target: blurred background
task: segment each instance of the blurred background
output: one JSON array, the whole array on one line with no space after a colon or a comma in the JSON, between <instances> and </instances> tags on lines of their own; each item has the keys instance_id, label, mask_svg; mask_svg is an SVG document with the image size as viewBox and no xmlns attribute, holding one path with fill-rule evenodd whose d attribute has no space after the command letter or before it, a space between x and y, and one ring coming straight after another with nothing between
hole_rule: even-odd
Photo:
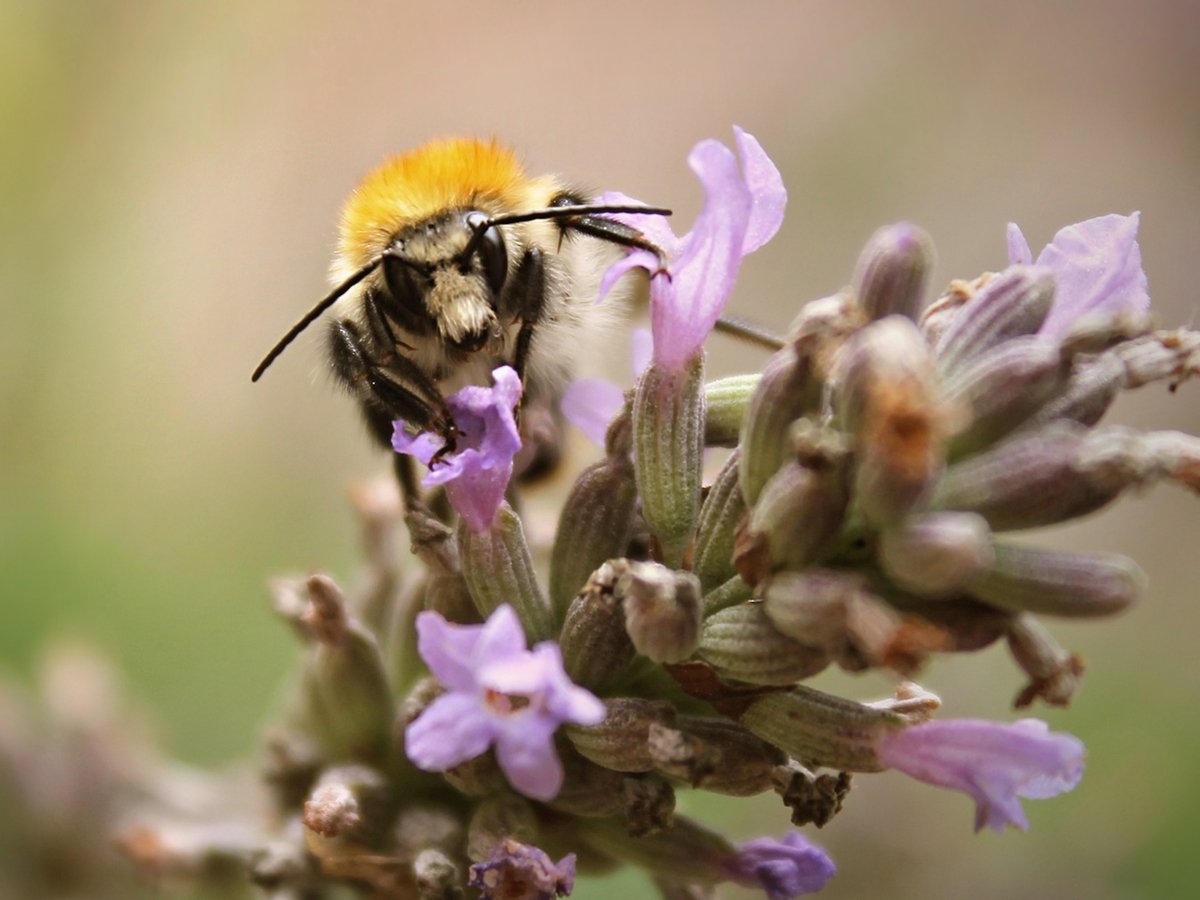
<instances>
[{"instance_id":1,"label":"blurred background","mask_svg":"<svg viewBox=\"0 0 1200 900\"><path fill-rule=\"evenodd\" d=\"M683 159L695 141L745 126L775 158L791 193L782 233L745 265L731 308L784 329L801 303L846 284L862 243L879 224L907 218L926 227L939 248L935 285L1006 264L1004 225L1018 221L1036 252L1060 226L1107 212L1142 211L1141 247L1155 305L1164 325L1197 323L1196 260L1200 242L1200 8L1189 2L760 2L465 3L0 2L0 404L0 667L20 684L36 681L46 647L70 635L110 656L171 754L191 763L219 767L252 753L297 647L269 611L268 577L321 569L349 578L358 553L348 487L388 466L368 445L353 408L323 376L319 330L304 337L253 387L248 373L287 327L323 293L339 205L361 175L386 155L443 134L498 135L518 149L530 167L674 207L682 231L701 199ZM1197 678L1197 501L1176 489L1158 488L1044 540L1132 554L1152 577L1148 601L1114 622L1048 623L1060 641L1091 664L1071 710L1035 712L1087 742L1089 769L1074 794L1028 805L1030 832L971 835L971 802L891 774L858 779L845 811L818 835L842 869L823 897L1190 897L1200 879ZM1000 646L978 655L935 662L921 682L944 697L946 715L1006 718L1022 679ZM1171 395L1160 385L1123 398L1113 420L1200 432L1200 384ZM787 831L787 812L771 796L759 802L682 806L743 836ZM720 342L710 370L717 375L760 366L758 352ZM577 898L649 893L641 875L581 884ZM866 700L891 690L878 675L822 683ZM0 841L16 827L0 804Z\"/></svg>"}]
</instances>

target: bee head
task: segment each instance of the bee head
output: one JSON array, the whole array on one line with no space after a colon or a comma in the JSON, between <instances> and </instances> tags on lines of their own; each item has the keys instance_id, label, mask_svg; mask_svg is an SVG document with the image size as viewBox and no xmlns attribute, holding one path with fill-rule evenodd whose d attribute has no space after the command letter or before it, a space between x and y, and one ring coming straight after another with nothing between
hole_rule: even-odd
<instances>
[{"instance_id":1,"label":"bee head","mask_svg":"<svg viewBox=\"0 0 1200 900\"><path fill-rule=\"evenodd\" d=\"M383 255L380 267L389 309L412 331L423 334L436 333L444 342L464 352L475 352L500 331L498 316L499 299L508 276L508 255L504 236L486 213L476 210L454 212L408 228L395 237Z\"/></svg>"}]
</instances>

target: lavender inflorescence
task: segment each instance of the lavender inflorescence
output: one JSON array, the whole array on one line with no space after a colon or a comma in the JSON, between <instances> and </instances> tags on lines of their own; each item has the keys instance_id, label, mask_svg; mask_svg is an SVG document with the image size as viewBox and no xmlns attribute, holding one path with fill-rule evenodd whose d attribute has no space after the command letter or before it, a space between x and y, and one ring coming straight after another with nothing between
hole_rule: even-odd
<instances>
[{"instance_id":1,"label":"lavender inflorescence","mask_svg":"<svg viewBox=\"0 0 1200 900\"><path fill-rule=\"evenodd\" d=\"M702 340L727 299L741 258L772 237L784 209L778 175L755 140L738 132L740 160L715 141L699 145L691 160L709 200L689 235L651 235L670 251L665 263L637 250L620 267L648 270L655 322L676 321L698 302L702 333L655 332L655 356L609 427L603 458L583 470L561 511L547 572L539 569L519 512L520 484L489 506L460 483L470 513L458 516L442 496L407 504L382 485L359 495L369 565L349 597L325 575L276 584L276 606L303 639L306 656L291 706L269 739L267 780L276 814L259 824L259 845L240 851L251 878L275 897L318 897L337 884L377 897L549 898L569 893L577 875L628 863L645 868L664 897L702 896L706 886L731 880L780 899L818 890L835 872L827 855L798 832L740 846L674 812L676 791L694 789L735 797L776 792L797 826L827 824L848 800L852 774L892 769L972 795L978 827L1026 826L1019 800L1071 790L1082 775L1082 743L1030 719L1008 724L934 717L940 701L909 681L934 654L976 651L1003 639L1028 680L1014 705L1067 705L1083 673L1082 661L1056 644L1040 617L1101 617L1126 609L1146 588L1135 562L1114 554L1054 551L1012 541L1007 533L1087 515L1129 490L1163 478L1200 491L1200 439L1186 434L1098 424L1118 392L1162 380L1173 387L1200 369L1200 332L1152 328L1132 218L1108 217L1067 228L1035 264L1018 231L1010 235L1011 266L950 287L925 303L933 252L930 237L909 224L882 229L868 242L849 288L801 306L783 344L758 374L705 383ZM876 668L899 676L895 696L871 704L827 694L802 683L833 664L853 673ZM701 486L702 456L713 447L729 454L709 485ZM404 522L415 558L400 570L391 536ZM496 465L474 450L493 488ZM1112 269L1097 289L1096 260Z\"/></svg>"}]
</instances>

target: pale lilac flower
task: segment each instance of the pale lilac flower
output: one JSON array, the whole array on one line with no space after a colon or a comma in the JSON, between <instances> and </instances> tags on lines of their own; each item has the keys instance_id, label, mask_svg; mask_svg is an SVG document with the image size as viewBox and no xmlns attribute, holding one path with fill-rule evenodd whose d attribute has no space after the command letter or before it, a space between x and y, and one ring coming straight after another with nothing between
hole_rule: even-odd
<instances>
[{"instance_id":1,"label":"pale lilac flower","mask_svg":"<svg viewBox=\"0 0 1200 900\"><path fill-rule=\"evenodd\" d=\"M624 402L625 392L618 384L600 378L578 378L569 384L560 402L561 409L566 419L579 428L595 443L603 448L608 427L620 410ZM631 365L633 377L635 381L649 365L652 351L652 339L649 330L640 327L631 334Z\"/></svg>"},{"instance_id":2,"label":"pale lilac flower","mask_svg":"<svg viewBox=\"0 0 1200 900\"><path fill-rule=\"evenodd\" d=\"M475 532L482 533L491 527L513 471L513 457L522 445L513 411L523 391L520 381L513 368L505 366L493 370L493 387L467 386L446 400L459 433L454 453L438 457L446 442L443 436L431 431L411 436L400 419L394 423L393 447L397 452L411 455L430 468L422 483L427 487L443 484L449 501Z\"/></svg>"},{"instance_id":3,"label":"pale lilac flower","mask_svg":"<svg viewBox=\"0 0 1200 900\"><path fill-rule=\"evenodd\" d=\"M507 838L496 845L489 860L471 866L468 886L480 890L482 900L546 900L569 895L574 888L576 854L569 854L555 864L542 849Z\"/></svg>"},{"instance_id":4,"label":"pale lilac flower","mask_svg":"<svg viewBox=\"0 0 1200 900\"><path fill-rule=\"evenodd\" d=\"M786 900L821 890L836 872L836 867L824 850L810 842L799 832L790 832L780 840L768 838L756 838L741 845L736 856L730 862L731 879L745 886L761 888L771 900Z\"/></svg>"},{"instance_id":5,"label":"pale lilac flower","mask_svg":"<svg viewBox=\"0 0 1200 900\"><path fill-rule=\"evenodd\" d=\"M884 733L876 746L879 761L918 780L969 793L976 801L976 832L986 825L999 833L1009 823L1025 831L1029 825L1018 798L1044 799L1073 789L1082 778L1084 750L1082 742L1070 734L1049 731L1046 722L1028 718L1009 724L983 720L961 719L932 721Z\"/></svg>"},{"instance_id":6,"label":"pale lilac flower","mask_svg":"<svg viewBox=\"0 0 1200 900\"><path fill-rule=\"evenodd\" d=\"M665 264L652 252L636 249L610 268L602 280L600 295L604 295L616 280L632 268L645 268L651 275L650 291L654 362L676 372L697 353L722 312L733 286L743 257L769 241L781 224L787 196L779 172L753 136L735 127L735 136L742 169L732 151L716 140L704 140L694 147L687 160L705 191L704 205L690 232L678 238L662 217L634 215L617 216L638 229L665 253ZM602 203L637 202L618 194L605 194Z\"/></svg>"},{"instance_id":7,"label":"pale lilac flower","mask_svg":"<svg viewBox=\"0 0 1200 900\"><path fill-rule=\"evenodd\" d=\"M437 612L425 611L417 616L418 652L447 692L433 701L405 731L405 750L412 763L425 771L443 771L476 757L495 745L498 763L515 789L535 799L548 800L556 796L563 782L563 767L554 750L553 735L561 723L598 724L605 716L605 707L593 694L573 684L564 671L560 649L554 642L543 642L528 651L525 636L513 607L501 604L483 625L465 626L450 624Z\"/></svg>"},{"instance_id":8,"label":"pale lilac flower","mask_svg":"<svg viewBox=\"0 0 1200 900\"><path fill-rule=\"evenodd\" d=\"M1145 313L1149 307L1147 279L1143 270L1137 236L1140 214L1135 213L1129 216L1108 215L1091 219L1063 228L1038 256L1036 265L1049 268L1054 274L1056 282L1055 302L1039 333L1050 337L1061 337L1082 317L1093 314ZM1029 245L1017 225L1009 223L1007 234L1010 264L1031 264L1033 260Z\"/></svg>"}]
</instances>

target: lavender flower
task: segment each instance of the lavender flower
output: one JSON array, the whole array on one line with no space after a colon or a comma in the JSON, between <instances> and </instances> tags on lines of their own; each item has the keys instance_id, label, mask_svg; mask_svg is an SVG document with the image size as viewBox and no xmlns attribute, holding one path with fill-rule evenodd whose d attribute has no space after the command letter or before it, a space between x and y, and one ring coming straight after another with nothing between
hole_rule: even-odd
<instances>
[{"instance_id":1,"label":"lavender flower","mask_svg":"<svg viewBox=\"0 0 1200 900\"><path fill-rule=\"evenodd\" d=\"M450 502L476 533L483 533L491 527L513 471L513 457L522 445L513 412L522 391L520 380L512 367L504 366L493 371L494 387L467 386L446 400L460 434L455 451L439 457L446 444L445 438L433 431L411 436L402 420L395 421L392 443L396 452L411 455L430 468L423 482L424 486L444 485Z\"/></svg>"},{"instance_id":2,"label":"lavender flower","mask_svg":"<svg viewBox=\"0 0 1200 900\"><path fill-rule=\"evenodd\" d=\"M836 873L836 867L824 851L810 842L800 832L790 832L780 840L769 838L758 838L742 844L730 864L731 879L742 885L761 888L771 900L785 900L821 890Z\"/></svg>"},{"instance_id":3,"label":"lavender flower","mask_svg":"<svg viewBox=\"0 0 1200 900\"><path fill-rule=\"evenodd\" d=\"M976 800L976 832L986 825L999 833L1009 823L1023 830L1029 826L1018 798L1044 799L1073 789L1082 777L1084 749L1082 742L1067 733L1050 733L1045 722L1028 718L1010 724L970 719L930 721L903 729L889 730L882 735L876 747L880 762L922 781L966 792Z\"/></svg>"},{"instance_id":4,"label":"lavender flower","mask_svg":"<svg viewBox=\"0 0 1200 900\"><path fill-rule=\"evenodd\" d=\"M1127 216L1112 214L1083 221L1061 229L1037 257L1036 265L1048 267L1056 277L1056 300L1040 331L1043 336L1061 337L1082 317L1095 314L1145 313L1149 307L1147 280L1143 270L1137 236L1140 213ZM1029 264L1033 262L1029 245L1017 225L1010 223L1007 232L1010 264Z\"/></svg>"},{"instance_id":5,"label":"lavender flower","mask_svg":"<svg viewBox=\"0 0 1200 900\"><path fill-rule=\"evenodd\" d=\"M488 860L471 866L468 886L479 889L483 900L549 900L570 894L574 887L575 871L575 854L569 854L555 864L543 850L510 838L497 844Z\"/></svg>"},{"instance_id":6,"label":"lavender flower","mask_svg":"<svg viewBox=\"0 0 1200 900\"><path fill-rule=\"evenodd\" d=\"M600 378L580 378L572 381L565 391L560 404L564 416L596 444L603 447L608 426L624 404L625 392L618 384ZM631 368L635 381L650 363L652 348L650 331L639 327L631 334Z\"/></svg>"},{"instance_id":7,"label":"lavender flower","mask_svg":"<svg viewBox=\"0 0 1200 900\"><path fill-rule=\"evenodd\" d=\"M574 685L564 673L560 648L552 642L540 643L530 651L515 612L509 605L501 605L482 626L454 626L434 611L421 612L416 621L419 654L448 692L434 700L405 731L405 753L416 766L427 771L443 771L478 756L495 744L499 765L517 791L536 799L547 800L556 796L563 782L563 767L554 750L553 735L561 723L597 724L605 717L604 705L589 692Z\"/></svg>"},{"instance_id":8,"label":"lavender flower","mask_svg":"<svg viewBox=\"0 0 1200 900\"><path fill-rule=\"evenodd\" d=\"M743 257L762 246L775 235L782 221L787 196L777 169L753 136L735 127L735 136L742 169L730 149L712 139L699 142L690 153L687 161L704 189L706 201L690 232L678 238L662 218L635 215L620 217L640 230L666 253L665 269L655 253L637 249L611 267L602 279L601 296L628 270L641 267L651 274L651 308L654 362L675 372L696 354L717 321L732 290ZM606 194L602 202L636 202L619 194Z\"/></svg>"}]
</instances>

